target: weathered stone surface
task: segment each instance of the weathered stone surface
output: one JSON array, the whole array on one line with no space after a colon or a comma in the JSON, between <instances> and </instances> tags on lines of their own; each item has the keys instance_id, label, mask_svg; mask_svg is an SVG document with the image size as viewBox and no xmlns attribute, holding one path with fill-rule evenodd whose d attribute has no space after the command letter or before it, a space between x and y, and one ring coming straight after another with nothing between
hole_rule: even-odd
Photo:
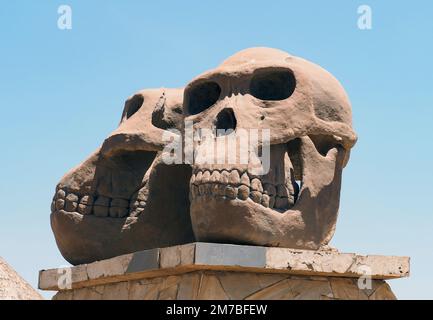
<instances>
[{"instance_id":1,"label":"weathered stone surface","mask_svg":"<svg viewBox=\"0 0 433 320\"><path fill-rule=\"evenodd\" d=\"M292 299L294 296L291 290L291 284L290 280L286 279L271 286L257 292L247 297L248 300L272 300L276 299L281 300L288 299Z\"/></svg>"},{"instance_id":2,"label":"weathered stone surface","mask_svg":"<svg viewBox=\"0 0 433 320\"><path fill-rule=\"evenodd\" d=\"M203 273L197 299L202 300L227 300L229 299L222 286L217 276L211 273Z\"/></svg>"},{"instance_id":3,"label":"weathered stone surface","mask_svg":"<svg viewBox=\"0 0 433 320\"><path fill-rule=\"evenodd\" d=\"M0 256L0 300L43 300L42 296L34 289L10 266Z\"/></svg>"},{"instance_id":4,"label":"weathered stone surface","mask_svg":"<svg viewBox=\"0 0 433 320\"><path fill-rule=\"evenodd\" d=\"M187 245L177 246L165 248L160 249L160 268L174 268L181 265L189 265L194 264L195 244L189 244Z\"/></svg>"},{"instance_id":5,"label":"weathered stone surface","mask_svg":"<svg viewBox=\"0 0 433 320\"><path fill-rule=\"evenodd\" d=\"M197 272L192 272L194 273L189 273L182 275L182 280L179 285L177 300L196 300L197 298L198 293L200 285L201 277L201 273Z\"/></svg>"},{"instance_id":6,"label":"weathered stone surface","mask_svg":"<svg viewBox=\"0 0 433 320\"><path fill-rule=\"evenodd\" d=\"M119 283L114 283L105 285L103 289L102 300L128 300L129 296L129 282L117 282Z\"/></svg>"},{"instance_id":7,"label":"weathered stone surface","mask_svg":"<svg viewBox=\"0 0 433 320\"><path fill-rule=\"evenodd\" d=\"M87 272L87 265L81 265L73 268L67 267L55 269L46 270L40 273L39 283L45 283L46 288L67 288L71 286L75 283L86 282L89 278ZM71 276L71 281L69 281L68 274Z\"/></svg>"},{"instance_id":8,"label":"weathered stone surface","mask_svg":"<svg viewBox=\"0 0 433 320\"><path fill-rule=\"evenodd\" d=\"M387 283L383 283L369 296L369 300L396 300L396 297L392 291L390 287Z\"/></svg>"},{"instance_id":9,"label":"weathered stone surface","mask_svg":"<svg viewBox=\"0 0 433 320\"><path fill-rule=\"evenodd\" d=\"M181 277L177 276L168 276L163 279L163 281L159 295L159 300L176 300L178 289L178 285L181 280Z\"/></svg>"},{"instance_id":10,"label":"weathered stone surface","mask_svg":"<svg viewBox=\"0 0 433 320\"><path fill-rule=\"evenodd\" d=\"M126 273L130 273L141 272L145 270L153 270L159 268L160 249L150 249L152 250L147 250L139 252L133 253L129 263L127 267Z\"/></svg>"},{"instance_id":11,"label":"weathered stone surface","mask_svg":"<svg viewBox=\"0 0 433 320\"><path fill-rule=\"evenodd\" d=\"M255 246L244 246L225 244L201 243L196 243L195 262L198 266L199 265L228 266L255 267L262 268L266 266L266 252L267 248Z\"/></svg>"},{"instance_id":12,"label":"weathered stone surface","mask_svg":"<svg viewBox=\"0 0 433 320\"><path fill-rule=\"evenodd\" d=\"M52 300L74 300L73 297L75 291L81 289L75 289L77 290L60 291L55 294L52 298ZM86 288L81 288L84 289L88 289Z\"/></svg>"},{"instance_id":13,"label":"weathered stone surface","mask_svg":"<svg viewBox=\"0 0 433 320\"><path fill-rule=\"evenodd\" d=\"M225 292L231 300L237 300L242 299L245 297L261 289L262 287L260 283L259 278L256 274L246 273L219 273L218 275L221 283Z\"/></svg>"},{"instance_id":14,"label":"weathered stone surface","mask_svg":"<svg viewBox=\"0 0 433 320\"><path fill-rule=\"evenodd\" d=\"M324 297L333 298L333 292L329 284L329 281L320 279L293 279L291 285L291 290L294 296L293 299L298 300L320 300Z\"/></svg>"},{"instance_id":15,"label":"weathered stone surface","mask_svg":"<svg viewBox=\"0 0 433 320\"><path fill-rule=\"evenodd\" d=\"M356 280L343 278L336 278L334 279L330 279L330 283L334 294L334 298L338 299L361 300L366 300L369 298L363 291L359 290L356 284Z\"/></svg>"},{"instance_id":16,"label":"weathered stone surface","mask_svg":"<svg viewBox=\"0 0 433 320\"><path fill-rule=\"evenodd\" d=\"M265 288L288 277L288 275L286 274L268 274L264 273L266 274L260 274L260 276L258 277L261 288Z\"/></svg>"},{"instance_id":17,"label":"weathered stone surface","mask_svg":"<svg viewBox=\"0 0 433 320\"><path fill-rule=\"evenodd\" d=\"M66 295L65 300L101 300L103 299L104 295L103 296L104 287L87 287L85 288L81 288L73 291L73 296L71 297L67 297ZM108 291L113 293L115 294L116 292L111 287ZM56 297L56 300L64 300L64 299L59 299L59 297ZM64 293L69 292L67 291L63 291Z\"/></svg>"},{"instance_id":18,"label":"weathered stone surface","mask_svg":"<svg viewBox=\"0 0 433 320\"><path fill-rule=\"evenodd\" d=\"M248 285L254 287L259 286L263 287L280 279L280 275L269 275L269 273L281 273L292 275L357 278L365 275L366 269L371 279L388 279L406 277L409 273L409 258L405 257L367 256L329 251L320 251L298 250L283 248L274 248L217 244L194 243L185 245L158 249L152 249L79 266L71 267L70 272L72 279L71 287L76 288L136 279L149 278L179 274L200 270L229 270L246 272L259 271L268 275L257 280L249 281ZM41 270L39 280L39 288L46 290L64 290L64 286L60 286L59 279L64 273L66 269ZM230 281L222 280L224 285L231 288ZM234 292L232 288L228 292L233 291L233 296L241 294ZM245 287L238 290L251 290Z\"/></svg>"},{"instance_id":19,"label":"weathered stone surface","mask_svg":"<svg viewBox=\"0 0 433 320\"><path fill-rule=\"evenodd\" d=\"M104 260L89 264L86 266L88 278L91 279L95 279L121 275L125 274L127 272L129 264L132 260L134 255L132 254L130 255L126 255L110 259Z\"/></svg>"},{"instance_id":20,"label":"weathered stone surface","mask_svg":"<svg viewBox=\"0 0 433 320\"><path fill-rule=\"evenodd\" d=\"M159 292L162 285L163 279L157 278L157 279L138 281L131 281L129 288L130 288L129 297L130 300L154 300L158 299Z\"/></svg>"},{"instance_id":21,"label":"weathered stone surface","mask_svg":"<svg viewBox=\"0 0 433 320\"><path fill-rule=\"evenodd\" d=\"M240 299L253 300L354 300L366 299L375 300L396 299L387 283L381 280L372 280L372 288L365 290L358 289L356 279L331 277L314 277L282 275L278 276L260 273L245 273L230 271L201 271L197 271L174 276L165 276L148 279L122 281L115 283L62 291L58 292L52 299L59 300L117 300L121 299L138 300L194 300L198 299L213 300L217 299L224 300Z\"/></svg>"},{"instance_id":22,"label":"weathered stone surface","mask_svg":"<svg viewBox=\"0 0 433 320\"><path fill-rule=\"evenodd\" d=\"M297 250L282 248L267 248L266 253L266 267L279 269L285 266L287 268L300 273L312 271L317 274L332 274L345 276L354 275L361 275L367 271L373 278L380 279L394 278L408 276L409 272L409 258L396 257L392 256L381 256L373 255L365 256L348 253L341 253L330 251L323 251Z\"/></svg>"}]
</instances>

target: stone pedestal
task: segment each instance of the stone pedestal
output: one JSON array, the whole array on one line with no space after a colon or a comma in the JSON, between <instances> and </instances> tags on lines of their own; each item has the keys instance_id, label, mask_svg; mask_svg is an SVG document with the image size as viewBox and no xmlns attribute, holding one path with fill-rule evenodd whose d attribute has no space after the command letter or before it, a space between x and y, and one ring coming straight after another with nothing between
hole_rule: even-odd
<instances>
[{"instance_id":1,"label":"stone pedestal","mask_svg":"<svg viewBox=\"0 0 433 320\"><path fill-rule=\"evenodd\" d=\"M41 270L39 278L39 288L43 290L54 290L59 292L52 299L69 300L94 299L98 300L121 299L137 300L148 299L170 299L177 300L200 299L361 299L397 299L385 280L409 276L409 257L378 256L370 255L365 256L331 251L316 251L206 243L195 243L185 245L143 251L85 265L76 266L69 269L59 269Z\"/></svg>"}]
</instances>

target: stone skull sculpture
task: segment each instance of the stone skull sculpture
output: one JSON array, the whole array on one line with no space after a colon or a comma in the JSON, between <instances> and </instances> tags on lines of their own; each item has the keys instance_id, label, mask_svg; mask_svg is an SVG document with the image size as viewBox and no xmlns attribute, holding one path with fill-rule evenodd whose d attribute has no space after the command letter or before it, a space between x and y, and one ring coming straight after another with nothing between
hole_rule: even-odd
<instances>
[{"instance_id":1,"label":"stone skull sculpture","mask_svg":"<svg viewBox=\"0 0 433 320\"><path fill-rule=\"evenodd\" d=\"M334 77L319 66L281 51L267 48L253 48L239 52L222 63L219 67L196 78L185 87L184 114L187 120L193 123L195 130L200 128L231 129L231 134L235 136L241 128L247 130L270 129L270 164L268 172L263 175L251 174L251 163L207 164L195 164L191 181L191 206L190 211L194 233L198 241L232 243L312 249L317 249L329 242L334 232L338 212L342 170L348 159L350 150L356 141L356 136L352 128L350 103L342 87ZM209 145L199 142L196 148L198 153ZM215 135L214 140L225 139L227 135ZM239 141L237 146L240 150L242 146Z\"/></svg>"},{"instance_id":2,"label":"stone skull sculpture","mask_svg":"<svg viewBox=\"0 0 433 320\"><path fill-rule=\"evenodd\" d=\"M183 89L143 90L127 100L119 126L88 159L65 175L57 186L52 205L51 224L62 255L73 264L86 263L130 252L197 241L318 249L329 242L334 232L338 211L342 171L349 158L349 153L356 141L351 122L351 107L344 90L335 78L319 66L281 51L267 48L253 48L239 52L214 69L196 78ZM187 147L185 122L193 122L193 129L230 129L226 135L211 137L216 141L231 136L237 136L240 130L258 130L269 129L270 134L268 143L270 158L269 171L262 175L252 172L253 163L196 163L168 164L163 160L166 153L167 136L178 137L170 129L176 129L184 135ZM199 139L193 143L197 154L208 146Z\"/></svg>"},{"instance_id":3,"label":"stone skull sculpture","mask_svg":"<svg viewBox=\"0 0 433 320\"><path fill-rule=\"evenodd\" d=\"M162 140L163 135L171 134L167 129L180 127L182 120L182 109L183 89L159 89L140 91L126 101L119 127L105 140L101 147L86 160L63 177L57 186L52 205L51 223L58 247L65 259L74 264L86 263L144 249L192 242L194 238L190 222L188 193L191 168L185 165L167 165L161 160L164 144Z\"/></svg>"}]
</instances>

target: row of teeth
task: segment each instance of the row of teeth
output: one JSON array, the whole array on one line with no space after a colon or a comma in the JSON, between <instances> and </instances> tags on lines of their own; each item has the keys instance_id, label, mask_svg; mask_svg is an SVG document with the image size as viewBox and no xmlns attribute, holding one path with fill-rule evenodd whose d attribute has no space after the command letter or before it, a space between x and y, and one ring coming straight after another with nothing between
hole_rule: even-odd
<instances>
[{"instance_id":1,"label":"row of teeth","mask_svg":"<svg viewBox=\"0 0 433 320\"><path fill-rule=\"evenodd\" d=\"M264 183L257 177L251 178L247 172L241 173L237 170L228 171L224 170L222 171L215 170L211 171L199 171L191 176L191 189L190 193L191 199L206 196L220 197L228 199L233 199L246 200L249 198L256 203L260 204L265 207L282 210L286 210L292 207L296 201L299 189L297 185L290 185L282 184L276 185L269 183Z\"/></svg>"},{"instance_id":2,"label":"row of teeth","mask_svg":"<svg viewBox=\"0 0 433 320\"><path fill-rule=\"evenodd\" d=\"M59 189L56 193L51 206L51 211L53 212L61 210L68 212L75 212L84 215L93 215L97 217L102 217L123 218L129 216L133 217L141 214L145 209L147 198L147 194L145 189L141 190L132 197L131 200L119 199L112 199L107 197L101 196L94 197L89 195L80 196L65 189Z\"/></svg>"}]
</instances>

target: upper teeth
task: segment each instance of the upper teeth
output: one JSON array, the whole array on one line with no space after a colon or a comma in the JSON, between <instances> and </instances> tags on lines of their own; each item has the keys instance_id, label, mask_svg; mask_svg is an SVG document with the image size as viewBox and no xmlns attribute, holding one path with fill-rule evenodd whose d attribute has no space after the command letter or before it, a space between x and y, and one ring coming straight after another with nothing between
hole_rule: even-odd
<instances>
[{"instance_id":1,"label":"upper teeth","mask_svg":"<svg viewBox=\"0 0 433 320\"><path fill-rule=\"evenodd\" d=\"M230 171L224 170L203 170L197 171L192 175L190 183L191 187L190 195L193 200L198 197L207 196L220 197L230 199L246 200L249 198L253 201L265 207L286 210L294 205L297 197L297 186L289 186L282 184L262 183L259 176L251 176L247 171L241 172L235 169Z\"/></svg>"}]
</instances>

